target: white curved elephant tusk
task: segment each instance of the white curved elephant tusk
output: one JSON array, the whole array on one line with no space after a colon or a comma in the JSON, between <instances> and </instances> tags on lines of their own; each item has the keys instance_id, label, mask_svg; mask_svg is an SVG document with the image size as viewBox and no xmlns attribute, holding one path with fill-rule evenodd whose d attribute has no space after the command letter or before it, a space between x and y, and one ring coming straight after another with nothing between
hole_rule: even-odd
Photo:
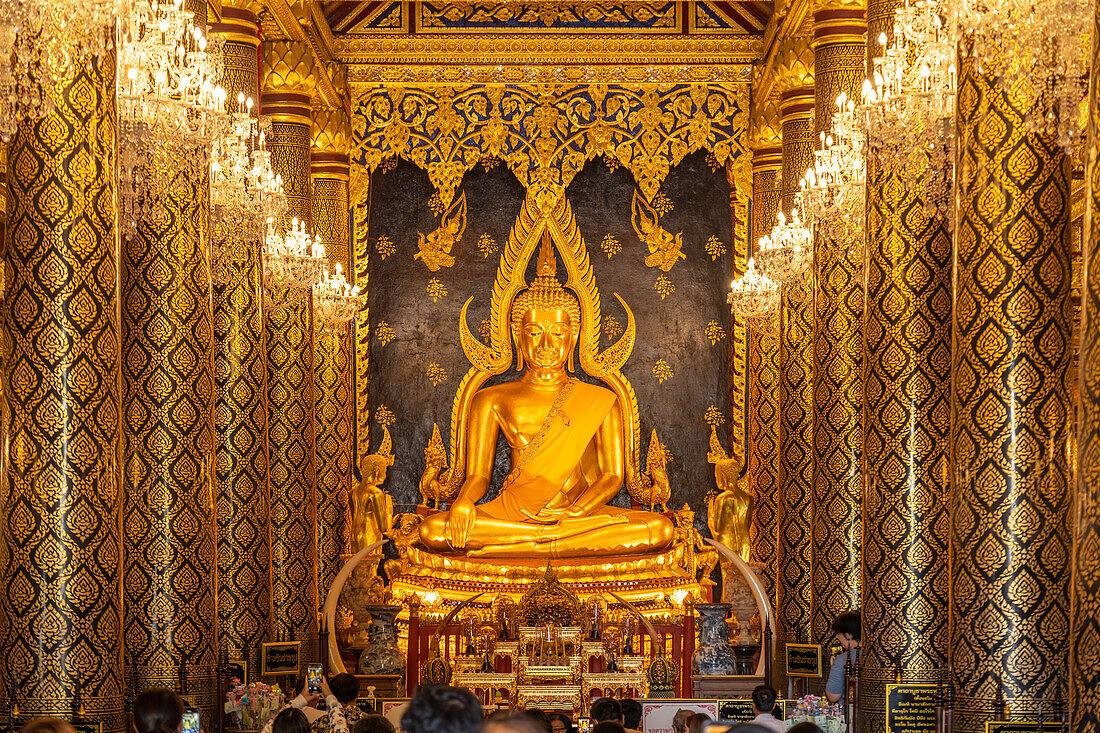
<instances>
[{"instance_id":1,"label":"white curved elephant tusk","mask_svg":"<svg viewBox=\"0 0 1100 733\"><path fill-rule=\"evenodd\" d=\"M335 631L335 615L341 592L348 578L357 565L373 551L385 544L386 540L375 543L361 550L353 556L349 560L339 571L327 593L323 613L329 631L328 642L329 668L332 674L341 674L347 671L340 657Z\"/></svg>"},{"instance_id":2,"label":"white curved elephant tusk","mask_svg":"<svg viewBox=\"0 0 1100 733\"><path fill-rule=\"evenodd\" d=\"M704 538L705 542L713 546L718 552L732 563L741 572L753 593L758 609L761 613L761 630L770 627L774 634L775 628L774 615L763 586L760 580L745 561L736 553L721 543L709 538ZM755 675L763 675L765 660L762 648Z\"/></svg>"}]
</instances>

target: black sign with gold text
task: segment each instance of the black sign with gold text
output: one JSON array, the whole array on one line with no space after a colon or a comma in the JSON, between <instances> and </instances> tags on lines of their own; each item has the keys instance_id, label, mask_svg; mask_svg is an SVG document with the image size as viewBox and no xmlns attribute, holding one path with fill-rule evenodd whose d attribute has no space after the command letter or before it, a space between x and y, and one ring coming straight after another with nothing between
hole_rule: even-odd
<instances>
[{"instance_id":1,"label":"black sign with gold text","mask_svg":"<svg viewBox=\"0 0 1100 733\"><path fill-rule=\"evenodd\" d=\"M786 646L786 661L787 675L791 677L822 677L822 649L820 645L808 644L788 644Z\"/></svg>"},{"instance_id":2,"label":"black sign with gold text","mask_svg":"<svg viewBox=\"0 0 1100 733\"><path fill-rule=\"evenodd\" d=\"M280 642L266 643L262 644L261 675L289 674L298 674L300 665L300 641L293 642Z\"/></svg>"},{"instance_id":3,"label":"black sign with gold text","mask_svg":"<svg viewBox=\"0 0 1100 733\"><path fill-rule=\"evenodd\" d=\"M895 684L887 685L886 718L886 733L936 733L936 686L931 684L914 684Z\"/></svg>"},{"instance_id":4,"label":"black sign with gold text","mask_svg":"<svg viewBox=\"0 0 1100 733\"><path fill-rule=\"evenodd\" d=\"M751 721L755 716L752 706L752 700L748 698L728 699L718 701L718 720L744 722ZM781 714L781 719L786 718L787 700L777 700L776 704Z\"/></svg>"}]
</instances>

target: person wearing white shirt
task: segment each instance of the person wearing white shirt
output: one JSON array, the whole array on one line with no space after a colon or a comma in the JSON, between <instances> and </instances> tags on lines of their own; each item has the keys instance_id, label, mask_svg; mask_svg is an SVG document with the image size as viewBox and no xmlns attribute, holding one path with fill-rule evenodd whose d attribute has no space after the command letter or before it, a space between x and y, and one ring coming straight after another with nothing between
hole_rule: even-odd
<instances>
[{"instance_id":1,"label":"person wearing white shirt","mask_svg":"<svg viewBox=\"0 0 1100 733\"><path fill-rule=\"evenodd\" d=\"M767 685L759 685L752 692L752 708L756 716L750 723L759 726L775 733L784 733L785 728L783 722L774 715L777 693L773 688Z\"/></svg>"}]
</instances>

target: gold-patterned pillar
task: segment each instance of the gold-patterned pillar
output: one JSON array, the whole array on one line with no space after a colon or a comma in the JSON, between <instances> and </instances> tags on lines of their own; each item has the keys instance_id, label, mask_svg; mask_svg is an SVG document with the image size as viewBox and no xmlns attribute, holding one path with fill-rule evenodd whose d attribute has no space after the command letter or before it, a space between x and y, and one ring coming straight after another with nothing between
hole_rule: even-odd
<instances>
[{"instance_id":1,"label":"gold-patterned pillar","mask_svg":"<svg viewBox=\"0 0 1100 733\"><path fill-rule=\"evenodd\" d=\"M1090 187L1085 218L1081 278L1080 354L1078 375L1077 494L1075 498L1069 683L1071 733L1090 733L1100 728L1100 108L1100 63L1100 9L1098 5L1094 30L1090 103L1087 177Z\"/></svg>"},{"instance_id":2,"label":"gold-patterned pillar","mask_svg":"<svg viewBox=\"0 0 1100 733\"><path fill-rule=\"evenodd\" d=\"M215 578L212 453L213 445L213 404L210 271L207 257L208 177L188 168L152 172L166 181L164 191L152 212L122 238L121 348L124 515L124 614L127 657L140 688L173 687L183 681L197 706L212 712L215 704ZM187 4L205 26L206 3Z\"/></svg>"},{"instance_id":3,"label":"gold-patterned pillar","mask_svg":"<svg viewBox=\"0 0 1100 733\"><path fill-rule=\"evenodd\" d=\"M984 73L964 47L959 73L956 265L954 307L953 463L970 475L955 485L953 528L952 627L951 651L957 688L956 719L960 731L984 730L999 680L1014 718L1036 715L1038 701L1053 695L1066 667L1069 610L1070 502L1066 450L1072 412L1069 394L1071 351L1070 161L1054 139L1030 133L1025 115L1034 102L995 83L997 60L983 65Z\"/></svg>"},{"instance_id":4,"label":"gold-patterned pillar","mask_svg":"<svg viewBox=\"0 0 1100 733\"><path fill-rule=\"evenodd\" d=\"M907 681L932 681L947 662L948 507L949 487L945 479L950 433L951 327L951 236L945 219L925 217L919 170L884 169L873 149L868 160L866 307L865 451L868 483L863 521L873 530L865 533L862 619L863 623L862 720L866 731L878 733L885 729L885 686L894 681L897 663L902 663ZM891 33L897 0L871 0L868 9L868 39ZM881 54L881 47L869 42L868 56Z\"/></svg>"},{"instance_id":5,"label":"gold-patterned pillar","mask_svg":"<svg viewBox=\"0 0 1100 733\"><path fill-rule=\"evenodd\" d=\"M305 659L315 656L318 613L316 522L317 517L314 424L313 312L310 291L302 291L287 298L286 306L269 310L266 321L268 368L268 427L271 565L270 576L272 638L303 641ZM309 225L312 220L310 174L311 111L309 89L313 81L312 57L307 44L294 42L276 42L264 44L263 114L271 117L273 126L269 143L274 171L282 177L288 204L286 223L295 217Z\"/></svg>"},{"instance_id":6,"label":"gold-patterned pillar","mask_svg":"<svg viewBox=\"0 0 1100 733\"><path fill-rule=\"evenodd\" d=\"M863 264L846 253L852 245L827 241L819 236L815 260L814 379L814 492L815 496L812 639L824 642L832 637L831 622L839 613L860 608L862 587L863 417ZM820 140L820 132L830 130L839 94L858 100L865 75L865 0L819 0L814 11L815 138Z\"/></svg>"},{"instance_id":7,"label":"gold-patterned pillar","mask_svg":"<svg viewBox=\"0 0 1100 733\"><path fill-rule=\"evenodd\" d=\"M355 382L355 447L353 465L354 480L359 480L359 458L370 454L371 411L369 401L369 364L370 342L369 309L364 307L355 318L355 362L354 366ZM355 282L365 299L368 292L369 269L370 171L363 166L354 163L351 167L351 180L349 198L352 209L353 267Z\"/></svg>"},{"instance_id":8,"label":"gold-patterned pillar","mask_svg":"<svg viewBox=\"0 0 1100 733\"><path fill-rule=\"evenodd\" d=\"M771 313L750 323L748 338L747 416L748 430L748 475L754 506L750 522L751 560L764 566L760 574L772 605L776 606L778 507L777 498L779 462L779 313ZM770 232L775 223L780 200L779 175L782 163L781 132L778 99L772 98L752 113L750 124L753 188L750 235L751 251L755 253L760 238Z\"/></svg>"},{"instance_id":9,"label":"gold-patterned pillar","mask_svg":"<svg viewBox=\"0 0 1100 733\"><path fill-rule=\"evenodd\" d=\"M785 287L781 304L779 348L779 392L780 396L779 445L777 620L776 653L782 658L785 643L810 638L813 595L812 575L813 471L814 460L813 449L814 410L813 401L813 344L814 322L812 272L803 283ZM801 179L812 162L814 134L813 127L813 57L808 36L784 40L781 50L779 73L782 140L781 209L790 214Z\"/></svg>"},{"instance_id":10,"label":"gold-patterned pillar","mask_svg":"<svg viewBox=\"0 0 1100 733\"><path fill-rule=\"evenodd\" d=\"M727 356L728 395L727 404L727 437L731 453L741 456L743 476L747 467L743 460L747 453L746 410L747 324L746 318L731 309L728 323ZM746 272L751 249L749 238L750 224L748 220L752 194L751 163L750 153L743 149L738 157L727 161L726 176L730 191L731 240L728 253L730 282L735 281Z\"/></svg>"},{"instance_id":11,"label":"gold-patterned pillar","mask_svg":"<svg viewBox=\"0 0 1100 733\"><path fill-rule=\"evenodd\" d=\"M325 596L346 557L350 522L349 498L352 461L352 335L347 324L318 324L315 330L316 428L318 587L321 598ZM346 278L352 281L348 189L350 168L349 164L350 122L344 109L315 109L313 117L311 165L313 222L316 235L325 245L330 269L340 265Z\"/></svg>"},{"instance_id":12,"label":"gold-patterned pillar","mask_svg":"<svg viewBox=\"0 0 1100 733\"><path fill-rule=\"evenodd\" d=\"M120 411L114 189L114 156L116 137L114 57L96 63L79 64L48 90L53 109L43 119L21 123L9 149L10 234L4 256L8 288L3 304L7 414L0 545L3 584L0 707L7 712L16 701L23 719L47 715L70 716L78 695L89 717L103 721L104 731L121 732L126 728L123 696L121 495L116 477Z\"/></svg>"},{"instance_id":13,"label":"gold-patterned pillar","mask_svg":"<svg viewBox=\"0 0 1100 733\"><path fill-rule=\"evenodd\" d=\"M249 660L251 668L258 669L260 645L268 632L270 611L268 580L269 552L265 392L266 368L262 303L262 265L259 241L237 242L240 259L215 280L213 306L215 408L215 447L217 536L217 595L220 649L229 659ZM224 82L230 108L236 112L238 93L254 101L253 111L259 111L259 3L252 0L225 0L221 8L221 21L210 28L224 38Z\"/></svg>"}]
</instances>

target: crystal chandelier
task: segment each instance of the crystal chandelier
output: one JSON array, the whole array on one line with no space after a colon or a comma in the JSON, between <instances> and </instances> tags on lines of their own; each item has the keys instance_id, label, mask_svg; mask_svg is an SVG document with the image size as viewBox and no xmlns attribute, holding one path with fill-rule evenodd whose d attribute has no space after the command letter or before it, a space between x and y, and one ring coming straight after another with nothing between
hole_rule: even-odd
<instances>
[{"instance_id":1,"label":"crystal chandelier","mask_svg":"<svg viewBox=\"0 0 1100 733\"><path fill-rule=\"evenodd\" d=\"M268 304L271 309L286 307L292 301L300 298L319 282L326 262L324 245L314 239L307 230L305 223L294 217L285 234L278 233L271 221L265 241L264 258L264 282L268 290Z\"/></svg>"},{"instance_id":2,"label":"crystal chandelier","mask_svg":"<svg viewBox=\"0 0 1100 733\"><path fill-rule=\"evenodd\" d=\"M865 159L865 133L857 121L854 102L841 92L836 101L838 108L833 117L831 132L821 132L821 148L814 153L814 164L807 171L801 185L804 208L809 218L813 220L825 243L841 247L853 262L861 261L865 227L866 166Z\"/></svg>"},{"instance_id":3,"label":"crystal chandelier","mask_svg":"<svg viewBox=\"0 0 1100 733\"><path fill-rule=\"evenodd\" d=\"M134 225L140 219L160 214L165 194L177 175L185 172L200 181L208 170L211 143L229 127L229 116L225 111L226 93L219 84L223 61L220 37L209 44L203 31L193 24L193 14L184 8L183 0L134 0L120 20L118 51L119 160L122 215Z\"/></svg>"},{"instance_id":4,"label":"crystal chandelier","mask_svg":"<svg viewBox=\"0 0 1100 733\"><path fill-rule=\"evenodd\" d=\"M5 143L11 140L20 121L38 118L50 111L51 103L46 90L57 87L59 82L70 70L74 63L88 63L103 58L109 46L116 10L115 0L0 0L0 137Z\"/></svg>"},{"instance_id":5,"label":"crystal chandelier","mask_svg":"<svg viewBox=\"0 0 1100 733\"><path fill-rule=\"evenodd\" d=\"M266 149L266 135L271 121L252 117L253 100L239 94L229 130L213 142L210 166L210 211L211 261L215 279L219 282L227 282L233 269L247 262L247 247L262 240L266 223L281 220L286 210L286 202L281 179L272 169L270 152Z\"/></svg>"},{"instance_id":6,"label":"crystal chandelier","mask_svg":"<svg viewBox=\"0 0 1100 733\"><path fill-rule=\"evenodd\" d=\"M315 309L318 319L324 323L340 326L352 320L365 304L358 287L350 285L343 274L343 269L341 263L335 263L335 275L330 275L326 267L323 279L313 286Z\"/></svg>"},{"instance_id":7,"label":"crystal chandelier","mask_svg":"<svg viewBox=\"0 0 1100 733\"><path fill-rule=\"evenodd\" d=\"M950 223L951 185L953 176L955 103L957 88L956 52L957 36L953 24L945 24L943 7L935 2L922 0L896 8L894 24L894 43L888 47L886 33L880 34L878 41L884 52L874 59L874 75L864 83L862 105L858 108L867 136L867 143L885 168L920 183L926 216L943 216Z\"/></svg>"},{"instance_id":8,"label":"crystal chandelier","mask_svg":"<svg viewBox=\"0 0 1100 733\"><path fill-rule=\"evenodd\" d=\"M731 305L731 311L748 319L760 318L774 311L779 303L779 288L771 279L757 271L754 258L749 258L747 271L739 278L731 283L731 291L727 297L727 303Z\"/></svg>"},{"instance_id":9,"label":"crystal chandelier","mask_svg":"<svg viewBox=\"0 0 1100 733\"><path fill-rule=\"evenodd\" d=\"M1088 91L1088 68L1093 20L1093 5L1079 0L946 0L951 16L957 21L960 32L973 40L972 53L982 71L997 74L1006 89L1017 89L1027 96L1031 105L1027 115L1029 131L1054 137L1069 155L1082 135L1081 105Z\"/></svg>"},{"instance_id":10,"label":"crystal chandelier","mask_svg":"<svg viewBox=\"0 0 1100 733\"><path fill-rule=\"evenodd\" d=\"M763 275L773 282L785 287L793 287L800 284L809 267L812 257L812 235L809 229L804 226L797 208L793 208L789 223L782 211L777 212L777 223L770 234L760 238L755 258Z\"/></svg>"}]
</instances>

